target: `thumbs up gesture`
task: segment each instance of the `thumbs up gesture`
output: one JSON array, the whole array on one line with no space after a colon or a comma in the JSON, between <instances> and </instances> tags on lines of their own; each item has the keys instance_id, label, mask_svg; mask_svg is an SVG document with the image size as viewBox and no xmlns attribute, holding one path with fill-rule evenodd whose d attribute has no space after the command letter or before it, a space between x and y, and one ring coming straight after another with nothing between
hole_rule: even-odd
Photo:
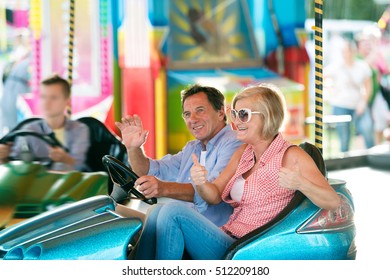
<instances>
[{"instance_id":1,"label":"thumbs up gesture","mask_svg":"<svg viewBox=\"0 0 390 280\"><path fill-rule=\"evenodd\" d=\"M289 168L282 167L279 172L279 185L284 188L295 190L299 190L300 186L302 183L302 177L298 161L299 160L295 159L293 166Z\"/></svg>"},{"instance_id":2,"label":"thumbs up gesture","mask_svg":"<svg viewBox=\"0 0 390 280\"><path fill-rule=\"evenodd\" d=\"M192 157L194 164L191 168L190 171L192 181L198 186L205 184L207 181L207 171L204 166L201 165L198 160L197 156L194 154L192 154Z\"/></svg>"}]
</instances>

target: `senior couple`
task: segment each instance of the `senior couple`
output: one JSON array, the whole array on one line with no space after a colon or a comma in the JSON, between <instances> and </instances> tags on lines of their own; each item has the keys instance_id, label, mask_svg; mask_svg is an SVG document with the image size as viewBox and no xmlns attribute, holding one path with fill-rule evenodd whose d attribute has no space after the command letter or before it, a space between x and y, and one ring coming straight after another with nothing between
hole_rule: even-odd
<instances>
[{"instance_id":1,"label":"senior couple","mask_svg":"<svg viewBox=\"0 0 390 280\"><path fill-rule=\"evenodd\" d=\"M130 166L140 177L136 182L140 191L148 198L155 197L169 197L178 201L162 204L158 204L150 208L145 218L144 228L136 246L135 259L182 259L184 251L193 259L221 259L229 247L234 241L271 220L289 203L296 191L300 191L316 205L324 209L336 209L339 204L339 197L318 169L311 157L303 150L285 140L280 132L285 115L285 102L282 93L274 86L266 83L246 88L237 94L231 103L230 118L236 129L227 124L223 94L215 88L196 85L190 87L182 92L182 117L195 140L188 142L180 152L174 155L167 155L159 160L150 159L144 154L143 145L147 139L148 131L143 128L141 119L136 115L126 117L116 124L121 131L123 142L127 149Z\"/></svg>"}]
</instances>

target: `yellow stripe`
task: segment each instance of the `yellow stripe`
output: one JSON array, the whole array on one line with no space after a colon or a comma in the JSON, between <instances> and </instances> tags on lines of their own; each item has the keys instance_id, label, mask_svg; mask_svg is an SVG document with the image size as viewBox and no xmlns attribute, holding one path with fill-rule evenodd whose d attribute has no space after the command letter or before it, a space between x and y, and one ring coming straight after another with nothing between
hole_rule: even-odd
<instances>
[{"instance_id":1,"label":"yellow stripe","mask_svg":"<svg viewBox=\"0 0 390 280\"><path fill-rule=\"evenodd\" d=\"M322 69L322 64L316 63L315 62L315 67L319 69Z\"/></svg>"},{"instance_id":2,"label":"yellow stripe","mask_svg":"<svg viewBox=\"0 0 390 280\"><path fill-rule=\"evenodd\" d=\"M311 29L314 31L316 31L320 33L323 33L323 29L320 27L314 26L313 25Z\"/></svg>"},{"instance_id":3,"label":"yellow stripe","mask_svg":"<svg viewBox=\"0 0 390 280\"><path fill-rule=\"evenodd\" d=\"M323 14L323 13L322 9L317 8L313 9L315 10L315 13L322 14Z\"/></svg>"},{"instance_id":4,"label":"yellow stripe","mask_svg":"<svg viewBox=\"0 0 390 280\"><path fill-rule=\"evenodd\" d=\"M323 5L323 0L315 0L315 4Z\"/></svg>"},{"instance_id":5,"label":"yellow stripe","mask_svg":"<svg viewBox=\"0 0 390 280\"><path fill-rule=\"evenodd\" d=\"M321 142L321 145L320 143L316 143L316 146L320 149L324 148L323 147ZM322 142L322 139L321 140Z\"/></svg>"},{"instance_id":6,"label":"yellow stripe","mask_svg":"<svg viewBox=\"0 0 390 280\"><path fill-rule=\"evenodd\" d=\"M317 45L315 45L315 49L318 51L322 52L322 47Z\"/></svg>"},{"instance_id":7,"label":"yellow stripe","mask_svg":"<svg viewBox=\"0 0 390 280\"><path fill-rule=\"evenodd\" d=\"M323 42L322 37L321 37L317 35L316 36L315 34L314 39L318 41Z\"/></svg>"}]
</instances>

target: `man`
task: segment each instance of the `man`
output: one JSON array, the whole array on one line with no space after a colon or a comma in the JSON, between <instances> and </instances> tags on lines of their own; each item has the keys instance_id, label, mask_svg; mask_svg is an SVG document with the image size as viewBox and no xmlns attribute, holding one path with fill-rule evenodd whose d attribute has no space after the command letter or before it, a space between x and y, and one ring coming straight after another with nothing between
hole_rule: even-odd
<instances>
[{"instance_id":1,"label":"man","mask_svg":"<svg viewBox=\"0 0 390 280\"><path fill-rule=\"evenodd\" d=\"M190 169L193 164L191 154L197 155L208 171L208 180L213 181L225 167L234 152L242 143L236 139L236 134L226 122L223 94L215 88L198 85L194 85L182 92L182 116L190 132L197 139L187 143L180 153L173 155L167 155L160 160L154 160L147 157L144 152L143 145L147 140L148 131L143 128L141 119L137 115L124 117L121 122L116 123L117 127L121 130L123 142L127 149L130 165L135 173L141 176L135 183L139 185L138 189L148 198L155 197L167 197L193 203L195 208L210 220L217 225L221 225L225 223L232 212L232 208L223 202L217 205L208 205L195 190L190 177Z\"/></svg>"},{"instance_id":2,"label":"man","mask_svg":"<svg viewBox=\"0 0 390 280\"><path fill-rule=\"evenodd\" d=\"M41 140L31 136L18 138L13 146L11 142L7 145L0 145L0 163L6 163L10 154L14 158L19 158L23 149L28 148L35 158L50 158L53 163L50 169L57 170L74 170L87 171L88 167L85 163L87 152L90 144L89 139L89 130L87 126L81 122L70 120L65 116L65 111L70 103L70 86L68 82L57 75L54 75L41 82L39 100L42 113L42 120L33 121L22 128L44 134L54 133L56 137L65 148L57 147L51 147Z\"/></svg>"}]
</instances>

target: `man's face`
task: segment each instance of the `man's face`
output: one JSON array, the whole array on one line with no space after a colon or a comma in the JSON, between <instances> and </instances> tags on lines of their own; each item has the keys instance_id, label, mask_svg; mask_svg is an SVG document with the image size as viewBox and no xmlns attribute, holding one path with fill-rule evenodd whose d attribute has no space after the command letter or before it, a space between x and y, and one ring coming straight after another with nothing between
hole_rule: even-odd
<instances>
[{"instance_id":1,"label":"man's face","mask_svg":"<svg viewBox=\"0 0 390 280\"><path fill-rule=\"evenodd\" d=\"M187 127L191 133L195 138L199 140L205 145L225 126L224 117L224 108L216 112L212 105L209 103L206 93L200 92L189 97L184 101L183 108L183 117L185 121Z\"/></svg>"},{"instance_id":2,"label":"man's face","mask_svg":"<svg viewBox=\"0 0 390 280\"><path fill-rule=\"evenodd\" d=\"M69 102L69 98L65 98L65 95L63 91L63 87L59 84L54 84L52 85L41 85L40 92L40 105L41 111L44 117L54 117L58 116L63 115L66 108Z\"/></svg>"}]
</instances>

